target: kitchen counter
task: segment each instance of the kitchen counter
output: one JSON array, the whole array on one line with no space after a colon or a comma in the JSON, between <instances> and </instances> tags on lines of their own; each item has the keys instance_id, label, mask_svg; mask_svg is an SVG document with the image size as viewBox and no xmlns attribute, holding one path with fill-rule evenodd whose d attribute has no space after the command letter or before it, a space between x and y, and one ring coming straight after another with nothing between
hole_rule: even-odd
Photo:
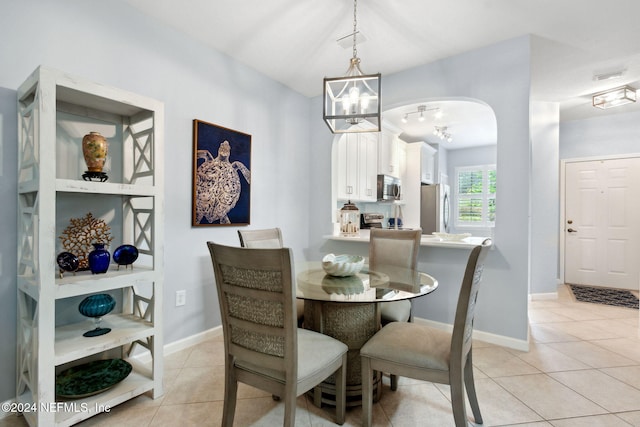
<instances>
[{"instance_id":1,"label":"kitchen counter","mask_svg":"<svg viewBox=\"0 0 640 427\"><path fill-rule=\"evenodd\" d=\"M481 244L488 237L474 236L468 237L460 241L444 240L434 236L428 235L423 235L421 239L421 246L443 247L450 248L472 248ZM327 235L322 237L332 240L369 243L370 231L365 229L366 230L360 230L358 237L345 237L337 235Z\"/></svg>"}]
</instances>

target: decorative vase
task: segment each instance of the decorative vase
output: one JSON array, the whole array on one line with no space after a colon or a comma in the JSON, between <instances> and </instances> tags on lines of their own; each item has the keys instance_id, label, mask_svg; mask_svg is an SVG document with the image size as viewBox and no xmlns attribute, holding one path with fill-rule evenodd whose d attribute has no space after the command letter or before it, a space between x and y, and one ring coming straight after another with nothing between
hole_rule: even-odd
<instances>
[{"instance_id":1,"label":"decorative vase","mask_svg":"<svg viewBox=\"0 0 640 427\"><path fill-rule=\"evenodd\" d=\"M106 181L108 178L107 174L103 172L103 168L106 161L108 149L108 143L105 137L98 132L91 132L84 136L82 142L82 149L85 162L88 168L88 170L82 175L84 180L91 180L96 179L102 182Z\"/></svg>"},{"instance_id":2,"label":"decorative vase","mask_svg":"<svg viewBox=\"0 0 640 427\"><path fill-rule=\"evenodd\" d=\"M115 300L110 294L96 294L86 297L80 304L78 309L81 314L85 316L94 318L95 328L84 333L83 336L87 337L91 337L103 335L111 331L111 328L100 328L101 318L113 310L115 306Z\"/></svg>"},{"instance_id":3,"label":"decorative vase","mask_svg":"<svg viewBox=\"0 0 640 427\"><path fill-rule=\"evenodd\" d=\"M111 254L105 248L105 243L92 243L95 249L88 254L88 259L89 267L92 273L93 274L97 274L106 273L109 267Z\"/></svg>"}]
</instances>

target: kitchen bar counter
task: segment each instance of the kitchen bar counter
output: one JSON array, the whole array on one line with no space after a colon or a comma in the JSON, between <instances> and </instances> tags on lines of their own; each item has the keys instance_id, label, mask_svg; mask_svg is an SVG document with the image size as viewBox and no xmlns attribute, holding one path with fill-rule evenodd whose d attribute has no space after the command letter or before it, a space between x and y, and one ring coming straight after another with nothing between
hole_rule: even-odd
<instances>
[{"instance_id":1,"label":"kitchen bar counter","mask_svg":"<svg viewBox=\"0 0 640 427\"><path fill-rule=\"evenodd\" d=\"M450 248L472 248L481 244L487 237L474 236L468 237L460 241L442 240L434 236L427 235L423 235L421 239L421 246L443 247ZM322 237L331 240L347 241L356 242L360 242L369 243L369 230L360 230L358 237L345 237L337 235L327 235Z\"/></svg>"}]
</instances>

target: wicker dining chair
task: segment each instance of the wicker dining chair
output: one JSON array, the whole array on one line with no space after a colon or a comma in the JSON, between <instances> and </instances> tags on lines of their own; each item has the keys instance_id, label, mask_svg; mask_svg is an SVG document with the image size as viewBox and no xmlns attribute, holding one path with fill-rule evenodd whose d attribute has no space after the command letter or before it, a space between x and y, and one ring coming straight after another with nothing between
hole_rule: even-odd
<instances>
[{"instance_id":1,"label":"wicker dining chair","mask_svg":"<svg viewBox=\"0 0 640 427\"><path fill-rule=\"evenodd\" d=\"M458 298L454 324L452 333L430 327L422 324L399 322L390 323L375 334L361 349L363 388L363 414L362 425L367 427L372 425L372 412L373 388L371 377L374 371L387 372L416 379L450 385L451 393L451 403L456 427L466 427L468 423L465 405L465 388L476 424L483 423L477 398L473 376L472 355L472 339L473 323L477 297L483 270L483 264L491 243L489 238L484 243L473 248L468 259Z\"/></svg>"},{"instance_id":2,"label":"wicker dining chair","mask_svg":"<svg viewBox=\"0 0 640 427\"><path fill-rule=\"evenodd\" d=\"M418 255L420 247L421 229L409 230L371 229L369 251L369 268L375 272L377 265L386 265L416 269ZM400 301L378 303L379 307L382 327L391 322L412 322L412 305L410 299ZM398 381L397 375L390 375L391 390L396 390Z\"/></svg>"},{"instance_id":3,"label":"wicker dining chair","mask_svg":"<svg viewBox=\"0 0 640 427\"><path fill-rule=\"evenodd\" d=\"M336 423L344 424L346 400L346 376L347 346L335 339L319 333L297 327L295 311L295 285L293 281L292 254L289 248L271 249L253 249L225 246L207 241L213 266L223 328L225 352L225 394L222 425L228 427L233 425L239 381L266 391L281 398L285 403L284 427L295 425L296 398L317 385L328 377L335 374L336 390Z\"/></svg>"},{"instance_id":4,"label":"wicker dining chair","mask_svg":"<svg viewBox=\"0 0 640 427\"><path fill-rule=\"evenodd\" d=\"M282 234L280 228L275 228L252 230L237 230L241 246L249 248L283 248L283 243ZM299 327L303 326L304 316L304 301L301 299L296 299L296 304L297 322Z\"/></svg>"}]
</instances>

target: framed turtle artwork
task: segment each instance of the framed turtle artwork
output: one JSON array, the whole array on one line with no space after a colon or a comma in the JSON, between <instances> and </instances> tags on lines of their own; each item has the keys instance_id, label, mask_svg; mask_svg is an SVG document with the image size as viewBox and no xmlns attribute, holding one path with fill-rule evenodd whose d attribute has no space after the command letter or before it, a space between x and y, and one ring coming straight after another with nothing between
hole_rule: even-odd
<instances>
[{"instance_id":1,"label":"framed turtle artwork","mask_svg":"<svg viewBox=\"0 0 640 427\"><path fill-rule=\"evenodd\" d=\"M192 226L246 225L250 224L251 161L251 135L195 119L193 123L193 185L192 208Z\"/></svg>"}]
</instances>

